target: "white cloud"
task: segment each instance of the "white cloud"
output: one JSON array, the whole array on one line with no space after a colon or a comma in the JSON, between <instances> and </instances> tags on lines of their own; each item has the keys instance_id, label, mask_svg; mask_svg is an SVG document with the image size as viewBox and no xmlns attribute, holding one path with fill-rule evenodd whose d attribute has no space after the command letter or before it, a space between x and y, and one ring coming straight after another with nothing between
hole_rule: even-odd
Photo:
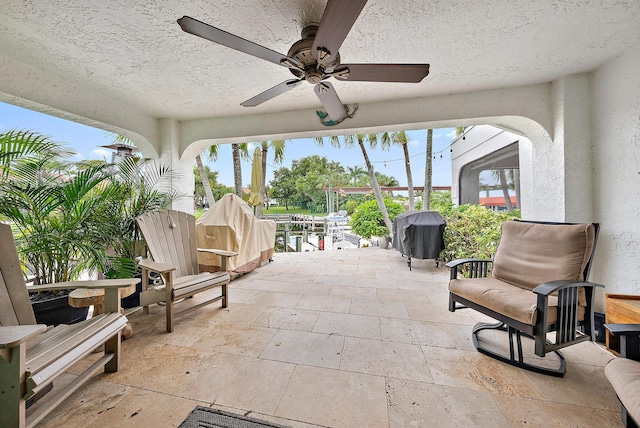
<instances>
[{"instance_id":1,"label":"white cloud","mask_svg":"<svg viewBox=\"0 0 640 428\"><path fill-rule=\"evenodd\" d=\"M93 158L98 159L103 159L109 161L111 160L111 153L113 152L104 149L98 148L91 151L90 154Z\"/></svg>"},{"instance_id":2,"label":"white cloud","mask_svg":"<svg viewBox=\"0 0 640 428\"><path fill-rule=\"evenodd\" d=\"M451 129L446 135L448 138L453 139L456 137L456 132L455 128L453 129Z\"/></svg>"}]
</instances>

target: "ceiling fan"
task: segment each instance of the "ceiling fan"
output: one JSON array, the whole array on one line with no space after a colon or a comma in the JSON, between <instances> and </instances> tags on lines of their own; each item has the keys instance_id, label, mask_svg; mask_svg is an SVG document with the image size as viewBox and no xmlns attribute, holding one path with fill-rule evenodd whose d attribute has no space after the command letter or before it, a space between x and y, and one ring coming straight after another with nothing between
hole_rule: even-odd
<instances>
[{"instance_id":1,"label":"ceiling fan","mask_svg":"<svg viewBox=\"0 0 640 428\"><path fill-rule=\"evenodd\" d=\"M429 64L341 64L338 50L364 7L368 0L328 0L324 13L319 24L311 22L303 29L300 40L293 44L286 55L284 55L185 15L177 21L183 31L282 66L287 67L296 78L285 81L242 103L246 107L256 106L274 98L296 87L305 81L315 85L314 91L330 117L334 121L342 121L348 114L332 84L326 80L331 77L345 81L366 81L418 83L429 74Z\"/></svg>"}]
</instances>

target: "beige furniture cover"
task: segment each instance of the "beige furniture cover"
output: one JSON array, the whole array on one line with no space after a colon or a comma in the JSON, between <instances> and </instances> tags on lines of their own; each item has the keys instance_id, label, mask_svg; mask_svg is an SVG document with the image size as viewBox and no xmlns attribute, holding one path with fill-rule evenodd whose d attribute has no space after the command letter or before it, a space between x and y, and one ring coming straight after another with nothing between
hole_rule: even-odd
<instances>
[{"instance_id":1,"label":"beige furniture cover","mask_svg":"<svg viewBox=\"0 0 640 428\"><path fill-rule=\"evenodd\" d=\"M229 258L228 270L243 273L248 272L269 261L273 255L275 243L276 222L269 220L260 220L255 217L252 209L245 201L233 194L226 194L217 202L202 216L198 220L196 226L197 244L198 248L215 248L239 253L237 257ZM213 267L221 267L221 261L218 255L200 253L197 258L202 270L209 270Z\"/></svg>"}]
</instances>

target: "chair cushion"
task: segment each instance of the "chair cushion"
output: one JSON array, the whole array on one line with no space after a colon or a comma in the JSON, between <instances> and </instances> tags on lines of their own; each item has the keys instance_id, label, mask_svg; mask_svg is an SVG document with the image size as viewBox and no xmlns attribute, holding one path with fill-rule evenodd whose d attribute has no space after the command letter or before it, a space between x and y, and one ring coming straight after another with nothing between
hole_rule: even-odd
<instances>
[{"instance_id":1,"label":"chair cushion","mask_svg":"<svg viewBox=\"0 0 640 428\"><path fill-rule=\"evenodd\" d=\"M640 421L640 362L624 358L617 358L610 361L605 368L605 374L628 413L632 416L635 421Z\"/></svg>"},{"instance_id":2,"label":"chair cushion","mask_svg":"<svg viewBox=\"0 0 640 428\"><path fill-rule=\"evenodd\" d=\"M532 289L545 282L556 280L584 280L583 272L592 252L595 239L595 229L592 224L560 225L531 223L515 221L505 221L502 226L501 239L494 258L492 276L499 280L525 288ZM583 288L580 292L580 306L586 306L586 298Z\"/></svg>"},{"instance_id":3,"label":"chair cushion","mask_svg":"<svg viewBox=\"0 0 640 428\"><path fill-rule=\"evenodd\" d=\"M526 324L535 325L537 314L537 295L528 288L510 284L497 279L489 277L490 278L463 278L451 280L449 284L449 291L459 296L498 313ZM549 310L547 317L547 322L552 323L556 321L557 315L557 297L550 295L548 300ZM585 310L584 306L579 306L578 313L578 319L583 321Z\"/></svg>"}]
</instances>

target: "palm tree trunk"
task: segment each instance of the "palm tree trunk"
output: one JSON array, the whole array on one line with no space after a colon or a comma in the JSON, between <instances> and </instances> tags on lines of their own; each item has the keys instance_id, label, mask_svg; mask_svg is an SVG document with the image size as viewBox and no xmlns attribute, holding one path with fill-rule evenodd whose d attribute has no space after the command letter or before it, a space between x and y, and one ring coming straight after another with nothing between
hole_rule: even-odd
<instances>
[{"instance_id":1,"label":"palm tree trunk","mask_svg":"<svg viewBox=\"0 0 640 428\"><path fill-rule=\"evenodd\" d=\"M364 157L367 169L378 205L379 208L382 214L385 225L388 229L390 237L392 234L392 224L382 196L381 190L375 175L373 167L369 158L362 138L358 138L358 143L360 147Z\"/></svg>"},{"instance_id":2,"label":"palm tree trunk","mask_svg":"<svg viewBox=\"0 0 640 428\"><path fill-rule=\"evenodd\" d=\"M329 187L329 190L326 190L324 191L325 201L327 204L327 214L328 216L331 211L331 197L330 199L329 194L331 191L331 187Z\"/></svg>"},{"instance_id":3,"label":"palm tree trunk","mask_svg":"<svg viewBox=\"0 0 640 428\"><path fill-rule=\"evenodd\" d=\"M503 193L505 200L505 204L507 211L513 211L513 208L510 197L509 192L506 176L504 169L500 169L499 172L500 181Z\"/></svg>"},{"instance_id":4,"label":"palm tree trunk","mask_svg":"<svg viewBox=\"0 0 640 428\"><path fill-rule=\"evenodd\" d=\"M238 197L242 198L242 174L240 162L240 148L238 143L232 143L232 157L233 161L234 177L235 193Z\"/></svg>"},{"instance_id":5,"label":"palm tree trunk","mask_svg":"<svg viewBox=\"0 0 640 428\"><path fill-rule=\"evenodd\" d=\"M263 143L261 148L262 152L261 164L262 172L262 183L261 185L260 194L265 202L266 200L266 167L267 161L268 145ZM262 211L263 205L257 205L255 213L256 217L262 218Z\"/></svg>"},{"instance_id":6,"label":"palm tree trunk","mask_svg":"<svg viewBox=\"0 0 640 428\"><path fill-rule=\"evenodd\" d=\"M215 204L215 199L212 192L210 184L200 155L197 155L195 159L203 185L208 205L211 207Z\"/></svg>"},{"instance_id":7,"label":"palm tree trunk","mask_svg":"<svg viewBox=\"0 0 640 428\"><path fill-rule=\"evenodd\" d=\"M425 177L423 195L423 210L430 210L430 202L432 190L432 179L433 153L432 140L433 132L432 128L427 130L426 149L426 154Z\"/></svg>"},{"instance_id":8,"label":"palm tree trunk","mask_svg":"<svg viewBox=\"0 0 640 428\"><path fill-rule=\"evenodd\" d=\"M521 198L520 179L520 175L519 168L515 168L514 170L513 168L514 185L516 196L516 208L520 210L522 210L521 203Z\"/></svg>"},{"instance_id":9,"label":"palm tree trunk","mask_svg":"<svg viewBox=\"0 0 640 428\"><path fill-rule=\"evenodd\" d=\"M415 208L415 202L413 185L412 176L410 165L410 160L408 148L407 144L402 144L403 151L405 160L405 164L407 180L409 201L409 210L414 212Z\"/></svg>"}]
</instances>

